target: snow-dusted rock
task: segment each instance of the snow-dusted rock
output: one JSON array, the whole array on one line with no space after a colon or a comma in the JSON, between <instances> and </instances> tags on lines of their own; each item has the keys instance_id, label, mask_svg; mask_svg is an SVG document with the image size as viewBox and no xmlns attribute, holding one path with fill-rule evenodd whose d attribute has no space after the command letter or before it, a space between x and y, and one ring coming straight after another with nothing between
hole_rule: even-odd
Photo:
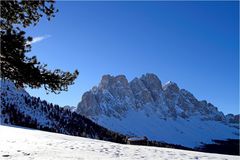
<instances>
[{"instance_id":1,"label":"snow-dusted rock","mask_svg":"<svg viewBox=\"0 0 240 160\"><path fill-rule=\"evenodd\" d=\"M134 107L139 108L147 104L149 104L154 102L152 95L151 97L151 92L149 91L141 80L137 78L134 79L130 82L130 86L134 95L136 106Z\"/></svg>"},{"instance_id":2,"label":"snow-dusted rock","mask_svg":"<svg viewBox=\"0 0 240 160\"><path fill-rule=\"evenodd\" d=\"M77 108L77 112L82 114L86 116L95 117L98 115L105 115L118 117L123 114L130 108L135 105L134 96L129 84L125 76L121 75L114 77L109 75L105 75L104 77L103 75L101 82L97 88L95 87L90 91L85 93L82 98L82 100L79 104L80 107Z\"/></svg>"},{"instance_id":3,"label":"snow-dusted rock","mask_svg":"<svg viewBox=\"0 0 240 160\"><path fill-rule=\"evenodd\" d=\"M77 112L84 115L99 124L110 129L126 134L140 136L146 136L153 140L157 140L180 144L183 144L189 147L199 146L201 142L206 142L210 143L212 139L238 138L239 132L237 131L239 119L232 115L226 116L213 105L204 100L200 101L191 93L185 89L181 89L176 83L170 81L163 85L158 77L153 74L147 73L139 78L135 78L129 82L124 75L116 76L107 75L103 76L100 84L84 94L77 108ZM168 135L173 135L175 134L177 138L172 141L168 139ZM186 136L186 131L196 135ZM201 136L201 132L204 132L205 138ZM220 132L223 128L225 129L224 133ZM211 128L213 123L215 128ZM214 134L209 132L217 132ZM182 143L184 139L186 143Z\"/></svg>"}]
</instances>

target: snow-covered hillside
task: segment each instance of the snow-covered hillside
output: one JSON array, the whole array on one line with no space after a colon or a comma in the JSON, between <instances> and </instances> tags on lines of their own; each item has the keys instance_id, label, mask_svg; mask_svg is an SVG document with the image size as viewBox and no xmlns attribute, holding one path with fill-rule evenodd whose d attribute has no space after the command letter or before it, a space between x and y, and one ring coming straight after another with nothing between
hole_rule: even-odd
<instances>
[{"instance_id":1,"label":"snow-covered hillside","mask_svg":"<svg viewBox=\"0 0 240 160\"><path fill-rule=\"evenodd\" d=\"M43 101L40 98L32 97L23 89L14 87L16 86L10 81L0 81L0 123L11 124L32 128L48 131L72 135L92 138L112 141L115 142L124 143L126 138L123 136L108 130L96 124L89 119L76 113L77 112L72 112L73 107L61 107L57 105Z\"/></svg>"},{"instance_id":2,"label":"snow-covered hillside","mask_svg":"<svg viewBox=\"0 0 240 160\"><path fill-rule=\"evenodd\" d=\"M187 120L180 118L176 120L170 119L165 120L159 119L156 115L152 114L151 116L146 116L144 112L140 112L139 111L137 115L134 111L128 111L125 117L121 119L111 117L103 116L100 117L97 122L103 126L111 129L114 131L128 135L147 136L149 139L163 141L172 144L179 144L188 147L193 148L200 145L202 143L213 143L212 140L215 139L229 139L227 138L237 139L239 138L238 133L238 129L229 126L224 124L217 121L203 121L198 117L192 117Z\"/></svg>"},{"instance_id":3,"label":"snow-covered hillside","mask_svg":"<svg viewBox=\"0 0 240 160\"><path fill-rule=\"evenodd\" d=\"M101 125L114 131L133 136L146 136L150 139L174 144L178 144L189 147L196 147L204 143L212 143L212 139L219 139L220 140L230 138L235 139L239 139L239 115L224 115L218 108L204 100L202 101L197 100L189 91L179 88L176 83L170 81L163 85L157 76L153 74L146 74L139 78L136 78L129 82L123 74L115 77L110 75L104 75L100 83L97 87L94 87L83 95L82 100L78 105L77 112L91 119Z\"/></svg>"},{"instance_id":4,"label":"snow-covered hillside","mask_svg":"<svg viewBox=\"0 0 240 160\"><path fill-rule=\"evenodd\" d=\"M171 159L180 160L196 159L207 160L211 159L226 160L238 160L240 156L235 156L215 154L197 152L163 148L157 147L150 147L140 146L126 145L103 141L71 136L66 135L47 132L31 129L22 128L11 126L12 127L0 125L0 159L13 160L25 160L29 159L40 160L62 160L66 159L71 160L109 160L107 159L116 160L136 160L134 159L143 160L173 160Z\"/></svg>"}]
</instances>

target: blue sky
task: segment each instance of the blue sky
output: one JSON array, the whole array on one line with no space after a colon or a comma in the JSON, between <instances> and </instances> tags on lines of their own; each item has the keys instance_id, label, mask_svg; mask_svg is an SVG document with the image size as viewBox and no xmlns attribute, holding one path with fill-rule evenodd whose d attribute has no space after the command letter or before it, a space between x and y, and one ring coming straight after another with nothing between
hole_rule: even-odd
<instances>
[{"instance_id":1,"label":"blue sky","mask_svg":"<svg viewBox=\"0 0 240 160\"><path fill-rule=\"evenodd\" d=\"M27 89L31 95L40 97L48 101L62 106L67 105L76 106L81 99L83 93L99 83L102 75L107 74L117 75L122 74L126 75L129 81L146 73L155 73L159 77L163 84L169 80L176 82L180 88L184 88L190 91L200 100L205 99L212 103L225 113L239 113L239 102L238 98L239 94L239 57L238 2L75 2L71 2L57 2L56 6L59 10L55 18L49 21L43 18L36 27L31 27L26 30L29 35L38 38L32 45L32 51L28 55L36 55L41 62L48 64L49 69L53 69L58 68L67 71L79 70L80 74L74 85L70 87L68 92L63 92L58 95L52 94L48 94L42 89Z\"/></svg>"}]
</instances>

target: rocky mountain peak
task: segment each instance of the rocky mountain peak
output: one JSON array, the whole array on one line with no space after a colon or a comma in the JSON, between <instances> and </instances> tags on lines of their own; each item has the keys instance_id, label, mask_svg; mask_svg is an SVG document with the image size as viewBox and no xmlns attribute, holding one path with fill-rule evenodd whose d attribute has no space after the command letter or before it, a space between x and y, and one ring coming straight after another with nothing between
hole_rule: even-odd
<instances>
[{"instance_id":1,"label":"rocky mountain peak","mask_svg":"<svg viewBox=\"0 0 240 160\"><path fill-rule=\"evenodd\" d=\"M77 111L78 112L88 117L96 117L102 114L108 116L121 117L131 110L136 111L140 110L148 115L155 113L158 117L171 118L175 119L179 117L184 118L188 118L194 116L199 116L203 119L210 119L225 122L229 119L233 121L234 117L230 116L229 115L227 119L222 112L218 111L217 107L206 101L199 101L193 94L188 91L184 89L180 89L176 83L169 81L162 86L161 82L157 75L151 73L143 74L140 78L134 78L132 81L128 82L127 77L123 75L114 76L108 75L104 75L101 80L100 84L84 94L83 93L82 101L79 103Z\"/></svg>"},{"instance_id":2,"label":"rocky mountain peak","mask_svg":"<svg viewBox=\"0 0 240 160\"><path fill-rule=\"evenodd\" d=\"M148 89L153 90L161 91L162 89L162 85L160 80L156 75L151 73L146 73L148 74L142 75L142 77L140 79L145 85Z\"/></svg>"},{"instance_id":3,"label":"rocky mountain peak","mask_svg":"<svg viewBox=\"0 0 240 160\"><path fill-rule=\"evenodd\" d=\"M175 82L169 81L163 85L163 90L169 90L173 92L179 92L179 90L180 90L178 86Z\"/></svg>"},{"instance_id":4,"label":"rocky mountain peak","mask_svg":"<svg viewBox=\"0 0 240 160\"><path fill-rule=\"evenodd\" d=\"M109 75L103 75L101 81L99 85L99 88L105 89L106 88L111 84L114 78L113 76Z\"/></svg>"},{"instance_id":5,"label":"rocky mountain peak","mask_svg":"<svg viewBox=\"0 0 240 160\"><path fill-rule=\"evenodd\" d=\"M204 143L211 143L213 139L218 139L239 138L239 122L240 116L231 114L226 115L218 111L217 107L206 101L198 101L189 91L182 89L178 92L174 92L170 89L159 89L149 87L152 86L159 86L157 78L149 78L152 76L145 76L151 80L153 79L158 85L153 83L144 83L142 78L134 78L132 81L128 82L125 76L115 76L105 75L100 84L89 91L84 93L76 111L86 117L71 113L75 108L66 105L63 109L57 105L48 104L46 101L42 101L38 98L31 97L22 89L16 89L12 83L8 84L0 81L1 85L1 104L0 111L4 116L4 123L12 121L13 123L18 122L28 123L39 128L44 127L49 127L55 131L62 133L81 136L96 137L104 138L107 135L112 135L112 132L105 134L106 130L102 130L96 123L104 127L123 134L131 136L146 136L151 140L164 141L170 143L178 144L189 147L195 147ZM94 123L84 117L90 118ZM27 115L26 120L22 118ZM15 116L17 114L22 116Z\"/></svg>"},{"instance_id":6,"label":"rocky mountain peak","mask_svg":"<svg viewBox=\"0 0 240 160\"><path fill-rule=\"evenodd\" d=\"M125 83L128 83L128 81L125 75L117 75L115 78L117 81Z\"/></svg>"},{"instance_id":7,"label":"rocky mountain peak","mask_svg":"<svg viewBox=\"0 0 240 160\"><path fill-rule=\"evenodd\" d=\"M102 125L115 131L129 135L138 136L146 136L153 140L158 140L175 143L176 144L183 144L191 147L204 142L211 142L211 139L224 139L239 136L238 127L239 129L239 116L230 114L226 116L213 105L205 100L200 101L190 92L184 89L182 89L175 83L171 81L168 82L162 86L160 79L154 74L147 73L139 78L135 78L131 81L128 81L125 76L121 75L117 76L106 75L102 77L101 84L83 95L82 101L78 104L77 112L91 119L97 123ZM178 137L178 140L172 140L172 137Z\"/></svg>"},{"instance_id":8,"label":"rocky mountain peak","mask_svg":"<svg viewBox=\"0 0 240 160\"><path fill-rule=\"evenodd\" d=\"M106 75L102 76L102 77L101 81L99 85L99 89L106 89L118 87L118 88L121 87L127 87L128 85L128 81L126 77L125 76L125 75L112 76L110 75Z\"/></svg>"},{"instance_id":9,"label":"rocky mountain peak","mask_svg":"<svg viewBox=\"0 0 240 160\"><path fill-rule=\"evenodd\" d=\"M145 105L153 102L154 100L152 96L151 92L146 86L141 79L137 78L134 78L130 83L130 87L133 93L135 101L136 107L136 108L140 108Z\"/></svg>"}]
</instances>

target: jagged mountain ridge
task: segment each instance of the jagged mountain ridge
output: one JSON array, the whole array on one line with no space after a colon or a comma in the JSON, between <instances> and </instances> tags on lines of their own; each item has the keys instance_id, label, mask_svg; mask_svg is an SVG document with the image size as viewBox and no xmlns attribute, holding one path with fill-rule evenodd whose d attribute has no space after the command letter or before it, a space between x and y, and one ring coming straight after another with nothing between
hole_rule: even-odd
<instances>
[{"instance_id":1,"label":"jagged mountain ridge","mask_svg":"<svg viewBox=\"0 0 240 160\"><path fill-rule=\"evenodd\" d=\"M146 136L153 140L165 141L168 143L172 143L184 145L190 147L194 147L199 145L203 142L210 143L212 139L238 138L239 133L237 129L239 126L239 115L225 115L221 112L213 105L204 100L202 101L197 100L189 91L179 88L175 82L167 82L164 86L156 75L148 73L139 78L136 78L129 82L124 75L115 76L108 75L104 75L99 85L94 87L89 91L83 94L81 103L79 103L76 111L98 123L103 126L118 132L130 135ZM217 133L205 133L213 131ZM171 135L177 137L171 139ZM214 127L215 128L211 131L210 127ZM200 133L205 131L204 135Z\"/></svg>"}]
</instances>

